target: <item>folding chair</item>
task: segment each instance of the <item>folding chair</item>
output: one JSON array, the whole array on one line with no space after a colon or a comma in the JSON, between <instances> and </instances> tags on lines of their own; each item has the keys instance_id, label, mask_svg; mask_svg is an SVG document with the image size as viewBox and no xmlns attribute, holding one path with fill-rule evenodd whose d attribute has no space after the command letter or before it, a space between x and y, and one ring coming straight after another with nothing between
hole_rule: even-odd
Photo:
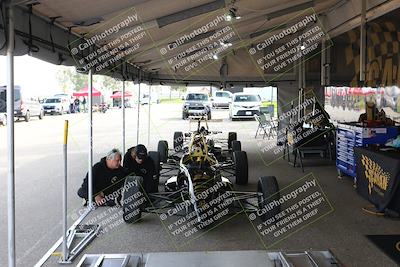
<instances>
[{"instance_id":1,"label":"folding chair","mask_svg":"<svg viewBox=\"0 0 400 267\"><path fill-rule=\"evenodd\" d=\"M255 119L258 123L258 127L256 131L255 138L257 138L257 136L260 130L263 131L264 131L264 137L266 133L265 125L262 123L261 119L261 115L255 114L254 115Z\"/></svg>"},{"instance_id":2,"label":"folding chair","mask_svg":"<svg viewBox=\"0 0 400 267\"><path fill-rule=\"evenodd\" d=\"M277 133L277 127L270 117L270 114L261 114L259 115L255 114L254 116L256 120L257 122L258 120L258 127L255 136L256 139L258 134L261 130L263 133L263 139L267 136L269 140L270 136L274 133Z\"/></svg>"},{"instance_id":3,"label":"folding chair","mask_svg":"<svg viewBox=\"0 0 400 267\"><path fill-rule=\"evenodd\" d=\"M267 125L268 129L269 127L269 132L268 139L271 136L277 136L278 132L278 120L274 119L276 118L271 117L271 114L264 114Z\"/></svg>"}]
</instances>

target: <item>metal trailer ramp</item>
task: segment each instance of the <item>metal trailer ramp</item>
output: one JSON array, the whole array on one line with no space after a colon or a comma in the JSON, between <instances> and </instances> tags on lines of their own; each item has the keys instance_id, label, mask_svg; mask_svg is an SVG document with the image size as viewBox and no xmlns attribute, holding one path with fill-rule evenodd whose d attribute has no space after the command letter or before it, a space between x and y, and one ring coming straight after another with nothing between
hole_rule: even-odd
<instances>
[{"instance_id":1,"label":"metal trailer ramp","mask_svg":"<svg viewBox=\"0 0 400 267\"><path fill-rule=\"evenodd\" d=\"M333 255L330 251L295 251L291 252L277 251L263 251L223 251L201 252L172 252L158 253L136 254L99 254L91 255L85 254L77 266L80 267L171 267L241 267L245 266L258 267L323 267L342 266Z\"/></svg>"},{"instance_id":2,"label":"metal trailer ramp","mask_svg":"<svg viewBox=\"0 0 400 267\"><path fill-rule=\"evenodd\" d=\"M67 232L67 244L66 242L67 252L65 258L61 258L59 262L61 264L70 264L88 245L97 235L99 231L100 227L99 225L84 225L78 224L75 228L71 229Z\"/></svg>"}]
</instances>

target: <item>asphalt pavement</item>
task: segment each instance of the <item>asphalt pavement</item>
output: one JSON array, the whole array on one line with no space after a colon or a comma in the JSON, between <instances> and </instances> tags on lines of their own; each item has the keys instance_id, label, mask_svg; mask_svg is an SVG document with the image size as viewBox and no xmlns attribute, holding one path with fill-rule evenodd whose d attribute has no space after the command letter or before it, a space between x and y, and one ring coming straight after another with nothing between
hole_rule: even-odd
<instances>
[{"instance_id":1,"label":"asphalt pavement","mask_svg":"<svg viewBox=\"0 0 400 267\"><path fill-rule=\"evenodd\" d=\"M68 210L70 214L81 207L81 200L77 198L76 193L87 171L88 165L89 123L88 114L81 113L77 114L53 115L46 115L42 121L33 116L29 122L21 121L15 121L15 148L16 186L15 190L16 200L16 245L18 266L30 266L38 261L50 247L62 234L61 222L63 167L63 137L64 121L69 120L68 159ZM140 106L139 135L139 142L148 146L148 150L156 150L158 140L167 140L172 147L173 132L195 129L196 124L181 119L181 104L156 104L150 106L150 143L148 145L149 105ZM122 150L122 109L111 109L104 113L93 113L93 138L94 164L114 147ZM6 127L0 125L0 186L4 193L0 195L0 266L6 266L7 254L7 139ZM137 106L126 109L126 149L137 144ZM209 125L219 130L228 130L226 123L228 116L226 110L216 110L213 114L214 121ZM255 121L232 122L242 126L247 124L253 132L255 125ZM69 216L69 224L72 224L74 217Z\"/></svg>"}]
</instances>

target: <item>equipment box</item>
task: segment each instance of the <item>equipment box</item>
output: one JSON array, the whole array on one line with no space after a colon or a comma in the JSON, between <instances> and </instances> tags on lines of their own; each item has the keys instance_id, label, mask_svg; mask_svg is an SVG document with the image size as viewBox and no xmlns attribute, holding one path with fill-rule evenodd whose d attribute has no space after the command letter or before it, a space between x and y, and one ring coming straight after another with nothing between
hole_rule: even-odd
<instances>
[{"instance_id":1,"label":"equipment box","mask_svg":"<svg viewBox=\"0 0 400 267\"><path fill-rule=\"evenodd\" d=\"M346 174L356 179L356 162L354 158L354 154L353 147L365 147L374 144L384 145L389 139L396 138L398 134L398 127L394 126L384 127L365 127L355 123L349 124L338 124L336 132L336 165L339 176Z\"/></svg>"}]
</instances>

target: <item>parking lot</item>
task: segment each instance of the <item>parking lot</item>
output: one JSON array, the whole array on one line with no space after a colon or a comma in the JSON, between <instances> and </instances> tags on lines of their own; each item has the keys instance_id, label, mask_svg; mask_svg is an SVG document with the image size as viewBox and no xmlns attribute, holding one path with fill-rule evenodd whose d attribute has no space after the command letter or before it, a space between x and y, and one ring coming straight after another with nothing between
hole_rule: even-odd
<instances>
[{"instance_id":1,"label":"parking lot","mask_svg":"<svg viewBox=\"0 0 400 267\"><path fill-rule=\"evenodd\" d=\"M366 234L395 232L398 226L396 221L369 216L360 210L368 203L352 191L351 179L338 180L335 174L335 168L333 164L305 168L305 174L291 166L277 154L261 152L259 144L274 143L254 136L257 125L256 121L229 121L227 110L213 110L213 120L209 124L211 130L236 131L242 143L242 149L248 152L249 170L249 183L244 186L238 186L237 190L256 191L258 176L275 175L278 179L280 188L284 188L303 176L311 174L315 177L333 208L333 211L312 224L281 240L272 246L263 242L246 216L238 215L182 247L173 240L156 215L144 215L142 222L137 224L115 224L104 232L86 249L85 253L102 253L140 252L220 250L283 249L323 249L330 248L339 259L348 266L394 266L392 262L365 238ZM76 220L82 205L81 200L75 195L87 170L88 116L82 113L59 116L47 116L42 120L34 118L28 123L20 121L15 124L16 138L16 199L18 266L29 266L33 262L37 262L62 234L61 222L62 194L61 187L62 175L62 137L64 120L69 120L70 124L68 159L69 168L68 211L69 224ZM174 131L189 131L189 122L181 120L181 104L159 104L151 106L151 129L149 150L155 150L159 139L165 139L171 144ZM122 148L122 112L118 109L112 109L104 113L94 113L94 161L98 161L111 147ZM127 149L136 143L137 107L126 110ZM139 142L147 145L148 106L141 106L140 111L140 129ZM0 197L0 224L6 226L6 197L3 193ZM99 208L86 219L87 222L107 212L110 208ZM5 156L1 156L0 163L1 178L6 176L6 167ZM0 227L1 244L6 244L6 227ZM54 266L59 257L52 256L45 266ZM6 246L2 246L0 250L1 266L6 254ZM6 143L2 138L0 145L0 152L5 155ZM0 188L6 188L5 179L1 179ZM0 127L0 135L5 136L5 127Z\"/></svg>"}]
</instances>

